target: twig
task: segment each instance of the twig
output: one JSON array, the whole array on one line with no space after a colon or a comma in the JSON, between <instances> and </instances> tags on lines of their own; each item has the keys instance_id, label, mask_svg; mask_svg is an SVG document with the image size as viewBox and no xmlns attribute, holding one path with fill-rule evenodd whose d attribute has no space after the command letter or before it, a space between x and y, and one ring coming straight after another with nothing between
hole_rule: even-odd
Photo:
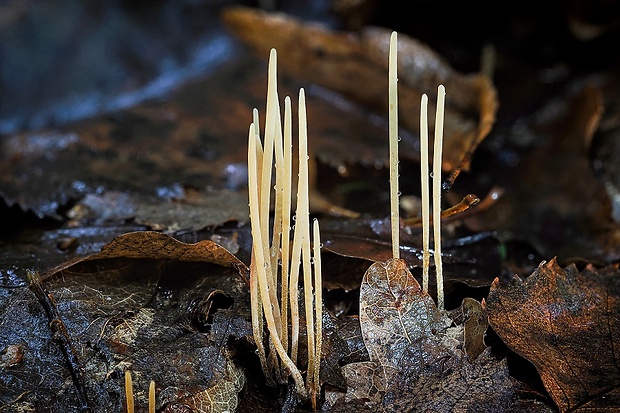
<instances>
[{"instance_id":1,"label":"twig","mask_svg":"<svg viewBox=\"0 0 620 413\"><path fill-rule=\"evenodd\" d=\"M50 325L53 339L58 342L67 363L76 390L81 412L92 412L89 402L84 384L83 370L74 350L66 327L59 314L56 303L51 293L47 292L43 285L39 273L27 269L26 273L29 283L29 287L33 292L44 309L50 321Z\"/></svg>"}]
</instances>

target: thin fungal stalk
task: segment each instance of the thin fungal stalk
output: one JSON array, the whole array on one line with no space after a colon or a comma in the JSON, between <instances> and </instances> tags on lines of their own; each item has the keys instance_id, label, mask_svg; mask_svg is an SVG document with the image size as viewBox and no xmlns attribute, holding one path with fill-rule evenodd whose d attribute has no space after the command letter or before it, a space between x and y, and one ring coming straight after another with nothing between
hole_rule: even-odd
<instances>
[{"instance_id":1,"label":"thin fungal stalk","mask_svg":"<svg viewBox=\"0 0 620 413\"><path fill-rule=\"evenodd\" d=\"M295 221L292 246L291 251L291 256L289 278L289 298L291 317L290 323L291 327L291 358L295 363L298 357L299 337L300 333L299 326L299 291L298 287L299 283L299 272L301 263L302 249L302 234L301 227L297 222L298 218L302 213L301 199L297 196L296 212L293 218Z\"/></svg>"},{"instance_id":2,"label":"thin fungal stalk","mask_svg":"<svg viewBox=\"0 0 620 413\"><path fill-rule=\"evenodd\" d=\"M151 380L149 387L149 401L148 403L149 413L155 413L156 411L156 407L155 386L155 382Z\"/></svg>"},{"instance_id":3,"label":"thin fungal stalk","mask_svg":"<svg viewBox=\"0 0 620 413\"><path fill-rule=\"evenodd\" d=\"M258 127L258 111L254 110L253 119L248 136L248 185L252 246L250 290L254 336L265 375L268 379L272 370L278 371L279 364L293 377L299 395L303 399L311 398L312 405L315 410L320 389L319 377L322 336L322 305L320 259L320 237L317 221L313 233L314 243L311 249L309 213L309 182L305 93L302 88L299 93L299 162L297 186L297 199L291 244L292 154L292 114L290 97L285 97L284 114L284 123L282 127L276 85L276 51L272 49L269 63L267 110L264 141L261 145ZM308 369L305 384L296 363L299 349L299 318L300 310L299 283L300 271L302 271L304 293L303 302L306 318ZM272 170L275 161L275 186L274 221L269 244L269 202L271 194ZM268 356L263 344L263 320L269 334L269 349ZM290 337L287 331L290 322Z\"/></svg>"},{"instance_id":4,"label":"thin fungal stalk","mask_svg":"<svg viewBox=\"0 0 620 413\"><path fill-rule=\"evenodd\" d=\"M290 258L290 236L292 177L292 117L291 100L289 96L285 96L285 102L284 123L283 146L283 162L282 185L282 214L281 271L281 317L283 325L281 339L284 348L288 349L289 343L288 327L289 277L290 272L289 268Z\"/></svg>"},{"instance_id":5,"label":"thin fungal stalk","mask_svg":"<svg viewBox=\"0 0 620 413\"><path fill-rule=\"evenodd\" d=\"M125 370L125 380L126 409L127 413L133 413L135 408L134 403L133 383L131 374L131 370ZM149 413L155 413L156 409L155 382L151 380L149 385L148 400L148 409Z\"/></svg>"},{"instance_id":6,"label":"thin fungal stalk","mask_svg":"<svg viewBox=\"0 0 620 413\"><path fill-rule=\"evenodd\" d=\"M422 226L422 282L423 291L428 293L430 258L429 242L430 236L430 215L429 166L428 141L428 121L427 117L428 105L428 97L424 93L421 98L420 123L420 148L421 158L420 165L421 173L421 204Z\"/></svg>"},{"instance_id":7,"label":"thin fungal stalk","mask_svg":"<svg viewBox=\"0 0 620 413\"><path fill-rule=\"evenodd\" d=\"M264 343L264 336L263 332L264 328L263 315L262 307L258 282L256 266L256 260L254 254L252 254L250 266L250 302L252 323L253 335L254 340L257 347L257 352L263 371L265 372L269 371L267 360L267 355Z\"/></svg>"},{"instance_id":8,"label":"thin fungal stalk","mask_svg":"<svg viewBox=\"0 0 620 413\"><path fill-rule=\"evenodd\" d=\"M254 340L257 347L257 351L262 369L266 372L269 370L267 362L267 355L264 343L264 321L258 279L258 271L256 267L256 257L254 252L251 257L250 270L250 302L252 319L253 335ZM262 145L259 138L257 125L258 119L258 112L255 108L253 117L254 121L250 126L248 142L254 141L254 153L248 157L252 156L256 161L256 181L261 174L261 169L263 154ZM250 150L250 144L248 144L248 150Z\"/></svg>"},{"instance_id":9,"label":"thin fungal stalk","mask_svg":"<svg viewBox=\"0 0 620 413\"><path fill-rule=\"evenodd\" d=\"M295 382L298 392L303 398L307 397L302 376L298 368L288 355L280 340L274 310L279 307L268 298L273 295L270 291L269 279L271 272L271 264L268 255L268 250L264 249L261 218L268 219L269 215L265 217L260 217L259 192L257 169L256 149L258 138L253 132L255 127L251 124L248 142L248 180L250 215L250 220L253 240L252 253L256 260L253 268L256 273L250 275L257 278L261 304L269 333L271 342L284 366L289 371Z\"/></svg>"},{"instance_id":10,"label":"thin fungal stalk","mask_svg":"<svg viewBox=\"0 0 620 413\"><path fill-rule=\"evenodd\" d=\"M434 144L433 152L432 215L430 213L429 174L428 121L427 117L428 97L424 93L421 98L420 121L421 184L422 224L422 285L423 291L428 292L430 258L429 241L431 220L433 225L434 247L434 259L436 274L437 296L437 305L439 310L444 310L443 270L441 252L441 182L442 160L443 133L445 98L445 89L444 85L439 85L435 121Z\"/></svg>"},{"instance_id":11,"label":"thin fungal stalk","mask_svg":"<svg viewBox=\"0 0 620 413\"><path fill-rule=\"evenodd\" d=\"M272 272L272 282L274 286L274 292L277 292L277 286L283 284L280 275L284 276L279 269L279 264L281 243L286 241L283 238L284 214L285 164L284 159L282 130L280 120L279 109L276 115L276 129L274 133L275 167L275 196L273 229L272 230L272 242L270 250L270 256ZM285 312L280 308L279 312L280 318L280 324L278 329L280 338L283 344L286 349L286 345L282 338L288 328Z\"/></svg>"},{"instance_id":12,"label":"thin fungal stalk","mask_svg":"<svg viewBox=\"0 0 620 413\"><path fill-rule=\"evenodd\" d=\"M434 257L436 273L438 310L444 310L443 270L441 252L441 181L442 159L443 133L445 98L445 87L442 85L438 85L438 92L435 123L433 163L433 209L434 249Z\"/></svg>"},{"instance_id":13,"label":"thin fungal stalk","mask_svg":"<svg viewBox=\"0 0 620 413\"><path fill-rule=\"evenodd\" d=\"M260 205L260 227L262 239L262 252L265 256L265 260L270 262L266 268L267 276L269 299L273 308L273 315L276 322L277 336L279 338L281 334L282 322L280 318L280 313L279 304L277 296L277 279L276 274L277 268L272 265L269 243L269 220L272 178L272 172L274 156L274 147L280 120L277 87L277 55L275 49L272 49L269 58L265 131L263 147L262 172L259 195Z\"/></svg>"},{"instance_id":14,"label":"thin fungal stalk","mask_svg":"<svg viewBox=\"0 0 620 413\"><path fill-rule=\"evenodd\" d=\"M317 399L320 394L320 383L319 379L320 373L320 363L322 351L322 283L321 258L320 251L321 247L319 223L316 217L313 221L313 247L314 269L315 310L315 329L316 333L315 338L315 357L316 361L314 365L314 370L311 372L313 377L313 386L311 390L312 407L316 412L317 406Z\"/></svg>"},{"instance_id":15,"label":"thin fungal stalk","mask_svg":"<svg viewBox=\"0 0 620 413\"><path fill-rule=\"evenodd\" d=\"M394 30L391 35L389 53L389 83L388 87L389 109L389 139L390 173L391 226L392 242L392 253L394 259L400 259L399 246L399 236L400 232L399 217L399 193L398 170L398 104L397 81L397 34Z\"/></svg>"},{"instance_id":16,"label":"thin fungal stalk","mask_svg":"<svg viewBox=\"0 0 620 413\"><path fill-rule=\"evenodd\" d=\"M304 300L306 320L308 361L307 389L312 389L313 373L316 360L315 351L314 313L311 251L310 244L309 217L308 160L307 141L307 127L305 97L304 89L302 88L299 93L299 176L297 197L301 208L298 212L296 222L295 233L301 232L301 241L303 272Z\"/></svg>"},{"instance_id":17,"label":"thin fungal stalk","mask_svg":"<svg viewBox=\"0 0 620 413\"><path fill-rule=\"evenodd\" d=\"M127 413L134 413L134 397L132 379L131 372L127 369L125 372L125 385L126 403L126 407Z\"/></svg>"}]
</instances>

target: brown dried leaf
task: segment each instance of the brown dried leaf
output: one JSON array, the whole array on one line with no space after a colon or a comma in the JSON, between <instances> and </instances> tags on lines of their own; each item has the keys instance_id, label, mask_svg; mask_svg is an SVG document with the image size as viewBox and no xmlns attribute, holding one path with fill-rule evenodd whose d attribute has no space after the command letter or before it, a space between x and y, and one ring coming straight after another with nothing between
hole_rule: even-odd
<instances>
[{"instance_id":1,"label":"brown dried leaf","mask_svg":"<svg viewBox=\"0 0 620 413\"><path fill-rule=\"evenodd\" d=\"M132 219L158 230L197 230L232 220L244 221L248 219L247 190L247 129L252 119L252 108L265 100L266 68L248 55L205 79L186 85L166 100L146 103L108 115L65 124L58 128L14 134L0 141L0 196L9 205L17 204L24 210L31 210L40 217L64 218L61 212L66 205L78 200L77 205L66 215L80 225L99 225ZM348 217L357 215L337 207L316 190L316 157L343 151L336 136L350 142L354 136L360 149L353 154L347 152L346 161L375 164L376 151L388 152L382 135L386 128L371 122L364 113L349 107L341 108L323 98L308 94L308 118L315 120L310 126L312 156L310 160L310 201L312 210ZM280 89L281 96L296 96L300 86L282 82ZM342 166L344 161L340 158L335 167ZM259 105L260 113L264 116L263 106Z\"/></svg>"},{"instance_id":2,"label":"brown dried leaf","mask_svg":"<svg viewBox=\"0 0 620 413\"><path fill-rule=\"evenodd\" d=\"M96 273L97 263L112 259L123 259L165 260L185 262L198 262L216 264L236 270L244 277L250 272L245 264L223 247L210 240L204 240L194 244L183 243L165 234L153 231L137 231L120 235L104 246L100 252L81 259L63 264L47 271L42 277L47 278L52 277L62 271L74 271L74 266L81 263L87 266L93 267ZM81 266L79 271L85 271Z\"/></svg>"},{"instance_id":3,"label":"brown dried leaf","mask_svg":"<svg viewBox=\"0 0 620 413\"><path fill-rule=\"evenodd\" d=\"M238 273L245 275L247 267L222 247L210 241L187 245L159 232L136 232L119 236L102 248L101 252L81 260L54 268L46 273L45 286L55 303L83 374L83 384L94 411L109 409L121 412L121 378L124 370L131 369L139 387L145 388L150 380L155 380L158 387L158 403L165 404L210 397L215 405L219 401L233 403L232 387L212 387L229 380L231 365L227 344L229 338L243 339L252 335L248 305L250 292ZM17 400L11 407L17 410L30 406L36 410L71 411L76 404L73 386L69 371L60 367L65 363L49 328L49 321L40 305L27 289L2 301L0 314L3 319L0 349L12 343L24 343L30 355L17 369L0 371L0 380L16 383L6 395L7 400ZM146 392L136 392L139 405L146 406ZM28 394L28 398L20 399L19 394Z\"/></svg>"},{"instance_id":4,"label":"brown dried leaf","mask_svg":"<svg viewBox=\"0 0 620 413\"><path fill-rule=\"evenodd\" d=\"M271 48L277 48L279 57L279 67L289 74L334 90L381 113L387 113L388 50L391 31L375 27L365 29L359 33L332 31L318 24L305 23L285 14L269 13L256 9L241 7L233 7L224 11L223 20L240 39L251 46L260 57L267 57ZM464 170L468 169L471 156L478 145L488 134L494 122L498 104L495 90L488 78L481 74L464 75L455 71L439 56L427 46L401 33L399 37L399 107L402 125L417 135L419 129L419 116L411 116L420 112L420 97L423 92L434 97L438 84L444 84L447 92L444 132L444 147L443 170L450 171L461 165ZM418 157L413 153L400 153L404 156ZM434 113L434 107L429 107L429 113Z\"/></svg>"},{"instance_id":5,"label":"brown dried leaf","mask_svg":"<svg viewBox=\"0 0 620 413\"><path fill-rule=\"evenodd\" d=\"M620 363L618 359L620 348L620 272L616 266L597 269L590 266L580 273L574 265L563 269L553 260L541 263L537 270L523 281L516 276L509 286L500 286L498 279L493 283L486 304L490 325L510 348L533 363L537 369L547 390L562 412L595 409L599 411L612 411L611 406L620 406Z\"/></svg>"},{"instance_id":6,"label":"brown dried leaf","mask_svg":"<svg viewBox=\"0 0 620 413\"><path fill-rule=\"evenodd\" d=\"M451 324L451 319L437 311L435 304L430 296L422 291L418 283L409 271L405 262L398 259L392 259L382 263L375 263L367 270L360 287L360 320L365 344L369 352L370 359L395 368L402 359L405 349L410 346L416 346L421 361L429 358L424 350L426 346L438 345L444 341L443 333Z\"/></svg>"},{"instance_id":7,"label":"brown dried leaf","mask_svg":"<svg viewBox=\"0 0 620 413\"><path fill-rule=\"evenodd\" d=\"M484 338L488 327L488 322L486 314L480 302L472 298L466 297L462 302L461 306L451 312L451 317L457 325L463 325L463 336L465 352L470 360L474 360L487 348L484 342Z\"/></svg>"},{"instance_id":8,"label":"brown dried leaf","mask_svg":"<svg viewBox=\"0 0 620 413\"><path fill-rule=\"evenodd\" d=\"M208 413L218 413L235 412L239 403L238 393L241 391L245 383L245 376L242 370L236 366L232 360L228 360L225 377L209 388L182 400L182 404L192 409L193 412Z\"/></svg>"},{"instance_id":9,"label":"brown dried leaf","mask_svg":"<svg viewBox=\"0 0 620 413\"><path fill-rule=\"evenodd\" d=\"M370 361L347 364L343 368L348 387L346 396L334 403L334 411L344 411L362 400L377 412L406 412L429 411L439 412L472 411L492 413L508 411L517 412L552 412L548 405L529 403L520 394L526 387L511 377L505 360L498 360L492 356L489 348L485 348L477 357L463 357L462 348L464 344L463 327L451 327L452 321L445 313L439 312L430 296L422 291L402 260L391 259L386 262L373 264L366 273L360 291L360 319L363 337L370 356ZM461 317L474 326L470 336L481 336L480 303L469 299L463 305Z\"/></svg>"},{"instance_id":10,"label":"brown dried leaf","mask_svg":"<svg viewBox=\"0 0 620 413\"><path fill-rule=\"evenodd\" d=\"M491 355L491 350L487 349L475 362L465 361L457 368L445 375L425 376L424 380L410 381L406 374L399 376L393 387L386 396L384 403L388 407L384 410L391 412L473 412L479 413L518 412L529 413L540 412L551 413L555 411L550 406L541 404L524 408L517 408L518 397L517 392L523 387L510 375L506 360L498 360Z\"/></svg>"},{"instance_id":11,"label":"brown dried leaf","mask_svg":"<svg viewBox=\"0 0 620 413\"><path fill-rule=\"evenodd\" d=\"M343 370L348 383L347 400L360 399L368 399L375 403L379 402L393 383L392 379L403 368L403 364L408 364L417 377L425 367L444 357L451 358L454 342L446 336L446 331L452 321L444 314L439 313L431 297L422 291L418 283L408 270L405 262L398 259L392 259L385 262L374 263L365 274L360 289L360 322L362 329L362 335L371 361L344 365Z\"/></svg>"}]
</instances>

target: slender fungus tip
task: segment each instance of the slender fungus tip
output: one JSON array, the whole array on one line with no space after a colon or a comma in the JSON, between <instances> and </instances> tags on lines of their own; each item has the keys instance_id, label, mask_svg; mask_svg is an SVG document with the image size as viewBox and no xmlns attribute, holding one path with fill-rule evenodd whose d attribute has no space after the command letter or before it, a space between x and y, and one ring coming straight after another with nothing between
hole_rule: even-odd
<instances>
[{"instance_id":1,"label":"slender fungus tip","mask_svg":"<svg viewBox=\"0 0 620 413\"><path fill-rule=\"evenodd\" d=\"M389 119L389 149L390 171L390 210L391 224L392 246L392 257L396 259L400 258L399 247L399 237L400 233L399 222L399 207L398 174L398 100L397 77L397 33L393 31L391 37L389 50L388 69L388 85Z\"/></svg>"},{"instance_id":2,"label":"slender fungus tip","mask_svg":"<svg viewBox=\"0 0 620 413\"><path fill-rule=\"evenodd\" d=\"M125 382L126 404L126 408L128 413L134 413L134 396L133 391L132 378L130 370L125 370Z\"/></svg>"},{"instance_id":3,"label":"slender fungus tip","mask_svg":"<svg viewBox=\"0 0 620 413\"><path fill-rule=\"evenodd\" d=\"M155 385L155 383L152 379L149 386L149 413L155 413L156 409Z\"/></svg>"}]
</instances>

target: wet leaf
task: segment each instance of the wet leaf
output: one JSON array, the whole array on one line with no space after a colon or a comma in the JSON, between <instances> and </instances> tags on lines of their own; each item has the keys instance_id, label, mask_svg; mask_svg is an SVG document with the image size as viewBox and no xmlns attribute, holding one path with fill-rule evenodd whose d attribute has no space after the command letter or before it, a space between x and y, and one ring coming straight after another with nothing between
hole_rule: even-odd
<instances>
[{"instance_id":1,"label":"wet leaf","mask_svg":"<svg viewBox=\"0 0 620 413\"><path fill-rule=\"evenodd\" d=\"M315 23L305 23L283 13L268 13L261 10L244 7L233 7L224 10L223 19L235 34L264 59L273 46L277 49L282 70L291 75L336 91L383 114L387 113L387 61L390 30L374 27L365 29L360 32L337 32ZM450 172L458 166L468 169L471 156L480 142L487 136L495 119L497 104L496 92L489 79L480 74L464 75L451 68L447 62L427 46L413 38L400 34L399 39L399 107L402 125L416 135L419 130L419 116L410 116L420 112L420 97L423 92L435 96L438 84L444 84L448 93L444 131L444 148L443 169ZM400 149L402 155L417 158L417 154L407 153L405 148ZM377 158L384 163L388 158L384 150L382 157L378 154ZM434 108L429 108L429 113L434 113Z\"/></svg>"},{"instance_id":2,"label":"wet leaf","mask_svg":"<svg viewBox=\"0 0 620 413\"><path fill-rule=\"evenodd\" d=\"M477 354L472 350L472 356L465 357L462 350L464 343L462 326L451 327L454 322L443 312L439 312L430 296L422 291L402 260L390 260L384 263L374 263L364 276L360 292L360 323L365 344L371 360L344 365L343 370L349 386L345 398L335 402L335 412L349 402L362 400L378 412L415 412L430 411L441 412L464 411L495 412L510 411L512 404L525 403L519 392L527 389L510 376L505 360L497 360L487 347ZM468 336L479 341L482 334L481 329L472 332L471 324L479 328L482 324L474 302L468 301L463 306L463 311L468 311L465 326L470 322ZM531 411L550 412L549 406L542 404L536 409L516 409L511 411Z\"/></svg>"},{"instance_id":3,"label":"wet leaf","mask_svg":"<svg viewBox=\"0 0 620 413\"><path fill-rule=\"evenodd\" d=\"M451 317L457 325L463 325L463 339L465 352L470 360L475 360L487 347L484 342L484 338L487 330L488 324L487 316L480 302L472 298L467 297L462 302L461 306L451 312Z\"/></svg>"},{"instance_id":4,"label":"wet leaf","mask_svg":"<svg viewBox=\"0 0 620 413\"><path fill-rule=\"evenodd\" d=\"M236 412L239 403L238 394L244 386L245 382L245 377L243 371L235 365L233 361L229 361L227 365L226 376L211 387L203 391L182 400L181 403L190 408L195 412L214 413Z\"/></svg>"},{"instance_id":5,"label":"wet leaf","mask_svg":"<svg viewBox=\"0 0 620 413\"><path fill-rule=\"evenodd\" d=\"M409 377L405 374L394 380L395 384L387 395L384 403L386 412L466 412L473 411L483 413L506 412L537 413L551 413L555 410L550 406L543 403L533 404L526 404L526 400L521 400L519 393L525 390L515 379L511 377L505 360L498 360L491 355L491 351L487 348L474 363L466 360L452 371L446 371L446 375L426 376L423 380L409 381Z\"/></svg>"},{"instance_id":6,"label":"wet leaf","mask_svg":"<svg viewBox=\"0 0 620 413\"><path fill-rule=\"evenodd\" d=\"M378 404L392 384L392 380L403 367L403 363L410 365L418 376L423 368L435 360L445 357L449 359L455 356L449 346L446 331L451 324L451 319L438 312L431 297L422 291L419 285L408 270L403 260L389 260L384 263L380 262L374 263L365 274L360 289L360 321L364 342L371 361L344 365L343 370L348 382L347 400L358 399L367 399Z\"/></svg>"},{"instance_id":7,"label":"wet leaf","mask_svg":"<svg viewBox=\"0 0 620 413\"><path fill-rule=\"evenodd\" d=\"M346 221L327 218L322 220L322 239L325 250L349 259L358 259L371 262L385 262L392 256L391 237L391 228L389 219L379 219L365 218L345 220ZM446 266L444 276L446 281L462 282L470 286L488 286L499 271L497 260L493 253L499 242L492 233L480 233L469 236L452 239L444 236L443 245L443 262ZM421 228L412 228L402 227L400 234L400 250L401 258L406 261L410 269L422 267ZM351 277L343 277L343 281L350 280L341 284L346 288L350 288L352 281L357 289L359 282L359 272ZM336 285L339 283L328 280L329 285ZM346 267L340 273L347 274ZM332 260L331 265L336 265L336 260ZM460 299L454 304L458 305Z\"/></svg>"},{"instance_id":8,"label":"wet leaf","mask_svg":"<svg viewBox=\"0 0 620 413\"><path fill-rule=\"evenodd\" d=\"M9 205L16 205L25 211L33 211L39 218L70 219L77 225L108 225L131 220L147 225L152 229L168 231L189 230L195 231L231 220L247 221L247 128L252 119L252 108L257 107L263 111L266 85L265 68L257 60L247 57L204 80L186 85L164 101L150 102L110 114L38 131L17 133L0 140L0 196ZM345 166L347 162L359 162L376 165L376 150L385 151L384 126L375 124L356 108L342 107L313 93L308 93L308 117L313 120L310 127L312 156L311 163L330 154L338 156L337 166ZM314 211L346 215L315 188L312 179L311 206ZM281 96L296 96L300 85L287 83L280 87ZM336 144L341 138L348 142L356 138L357 152L344 151ZM63 210L72 205L66 216ZM311 177L317 174L314 166Z\"/></svg>"},{"instance_id":9,"label":"wet leaf","mask_svg":"<svg viewBox=\"0 0 620 413\"><path fill-rule=\"evenodd\" d=\"M115 411L120 411L124 392L122 378L124 370L131 369L138 389L147 387L151 379L157 383L158 406L188 405L223 404L234 405L244 375L235 367L227 344L230 339L243 340L251 335L250 315L246 303L250 297L244 278L247 268L230 253L213 242L205 241L194 244L185 244L163 234L152 232L136 232L117 237L103 248L101 252L75 262L56 267L45 274L44 284L57 306L59 317L65 325L84 377L83 386L94 412L105 406L113 406ZM3 389L4 402L16 409L49 406L54 411L72 411L70 406L77 405L69 376L59 349L51 334L49 323L40 305L26 288L20 288L10 295L2 295L3 322L0 349L11 349L21 345L25 355L19 369L6 369L0 373L0 383L15 383L9 388ZM146 391L137 391L138 405L147 406Z\"/></svg>"},{"instance_id":10,"label":"wet leaf","mask_svg":"<svg viewBox=\"0 0 620 413\"><path fill-rule=\"evenodd\" d=\"M533 363L538 371L547 390L561 411L613 411L612 407L620 404L620 372L617 353L620 343L620 273L617 266L596 269L590 265L581 272L573 265L563 269L553 260L541 263L535 272L524 280L517 277L507 286L500 286L498 279L492 286L486 304L490 325L510 348Z\"/></svg>"}]
</instances>

